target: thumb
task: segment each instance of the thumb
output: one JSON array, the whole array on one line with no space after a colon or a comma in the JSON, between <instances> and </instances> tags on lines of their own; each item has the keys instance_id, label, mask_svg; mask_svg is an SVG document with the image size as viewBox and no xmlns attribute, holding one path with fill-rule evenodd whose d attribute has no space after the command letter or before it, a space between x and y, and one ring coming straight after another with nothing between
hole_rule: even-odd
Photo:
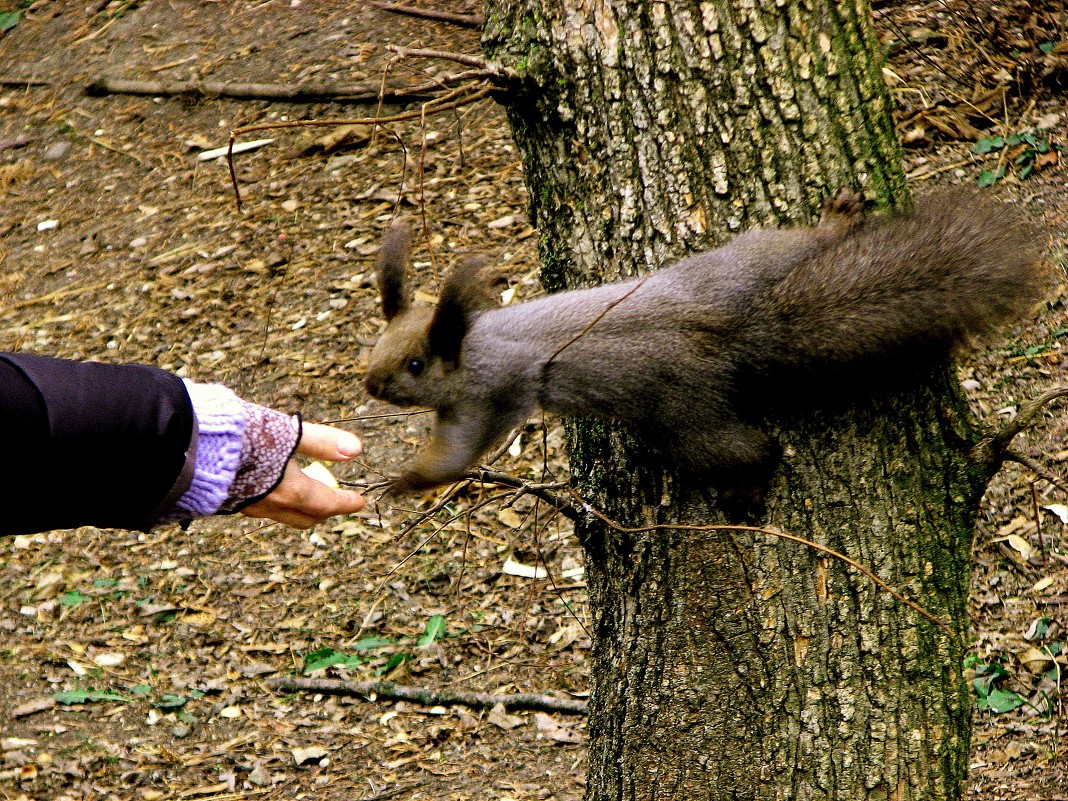
<instances>
[{"instance_id":1,"label":"thumb","mask_svg":"<svg viewBox=\"0 0 1068 801\"><path fill-rule=\"evenodd\" d=\"M303 455L318 459L324 459L330 461L346 461L353 458L362 452L362 444L358 438L349 432L327 425L312 423L304 423L300 442L297 447L297 452Z\"/></svg>"}]
</instances>

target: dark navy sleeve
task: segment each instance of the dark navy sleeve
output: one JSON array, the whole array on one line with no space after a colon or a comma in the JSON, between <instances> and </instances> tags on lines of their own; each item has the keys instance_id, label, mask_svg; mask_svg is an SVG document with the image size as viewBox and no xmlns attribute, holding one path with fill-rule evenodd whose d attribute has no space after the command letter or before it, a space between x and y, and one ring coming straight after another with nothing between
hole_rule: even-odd
<instances>
[{"instance_id":1,"label":"dark navy sleeve","mask_svg":"<svg viewBox=\"0 0 1068 801\"><path fill-rule=\"evenodd\" d=\"M195 446L195 418L183 380L171 374L145 365L116 365L62 360L27 354L2 353L0 357L0 439L4 444L0 461L0 534L26 533L85 525L143 530L151 526L166 507L188 487Z\"/></svg>"}]
</instances>

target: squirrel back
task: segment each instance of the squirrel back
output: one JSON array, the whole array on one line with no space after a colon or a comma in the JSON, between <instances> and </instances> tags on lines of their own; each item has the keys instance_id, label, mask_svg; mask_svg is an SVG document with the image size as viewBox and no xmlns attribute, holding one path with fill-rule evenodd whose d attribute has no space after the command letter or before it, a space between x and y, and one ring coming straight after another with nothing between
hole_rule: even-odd
<instances>
[{"instance_id":1,"label":"squirrel back","mask_svg":"<svg viewBox=\"0 0 1068 801\"><path fill-rule=\"evenodd\" d=\"M395 484L395 492L424 488L455 480L472 468L485 451L540 408L565 414L598 416L622 420L647 433L679 468L705 476L712 482L765 483L777 462L778 446L741 413L753 409L753 395L795 375L839 374L842 378L899 364L939 359L970 338L985 336L1024 313L1041 297L1045 284L1036 233L1009 207L964 192L922 199L910 213L862 218L859 197L844 191L826 204L819 226L753 230L716 249L696 254L646 276L587 289L569 291L502 308L490 308L483 262L469 260L447 276L436 308L412 306L407 296L407 227L395 224L380 250L377 273L388 325L372 354L365 381L370 395L399 404L429 406L439 413L432 440Z\"/></svg>"}]
</instances>

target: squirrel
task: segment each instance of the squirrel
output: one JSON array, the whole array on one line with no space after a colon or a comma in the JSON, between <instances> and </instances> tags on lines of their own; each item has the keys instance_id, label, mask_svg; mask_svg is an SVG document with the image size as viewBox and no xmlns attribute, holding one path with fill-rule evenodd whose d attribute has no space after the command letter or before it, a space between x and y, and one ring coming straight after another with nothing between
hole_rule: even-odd
<instances>
[{"instance_id":1,"label":"squirrel","mask_svg":"<svg viewBox=\"0 0 1068 801\"><path fill-rule=\"evenodd\" d=\"M645 432L675 467L717 483L767 484L782 454L776 443L749 419L757 396L798 378L840 377L844 385L859 383L861 376L945 358L960 344L989 333L1023 314L1042 298L1045 277L1035 230L1008 206L964 192L927 196L906 213L865 216L861 197L845 189L824 204L819 223L811 227L750 230L722 247L692 255L643 277L559 293L495 309L483 258L467 258L445 277L436 307L412 305L407 276L411 237L404 221L394 223L381 245L375 267L386 326L369 359L364 383L371 396L402 406L429 406L438 413L431 441L393 485L391 493L405 493L459 480L481 456L540 408L549 412L617 419Z\"/></svg>"}]
</instances>

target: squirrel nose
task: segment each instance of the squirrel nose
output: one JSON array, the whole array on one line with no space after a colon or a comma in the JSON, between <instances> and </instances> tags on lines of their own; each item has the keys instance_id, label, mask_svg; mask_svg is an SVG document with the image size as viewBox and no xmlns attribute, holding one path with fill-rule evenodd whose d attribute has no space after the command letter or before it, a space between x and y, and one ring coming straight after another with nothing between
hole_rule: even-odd
<instances>
[{"instance_id":1,"label":"squirrel nose","mask_svg":"<svg viewBox=\"0 0 1068 801\"><path fill-rule=\"evenodd\" d=\"M370 374L365 377L365 387L370 395L376 398L380 396L384 389L384 381L378 376Z\"/></svg>"}]
</instances>

